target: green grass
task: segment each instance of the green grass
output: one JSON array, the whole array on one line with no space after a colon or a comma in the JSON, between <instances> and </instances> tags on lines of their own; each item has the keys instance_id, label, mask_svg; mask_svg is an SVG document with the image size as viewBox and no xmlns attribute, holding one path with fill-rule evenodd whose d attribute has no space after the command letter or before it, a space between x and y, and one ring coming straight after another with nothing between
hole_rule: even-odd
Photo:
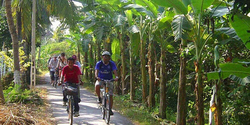
<instances>
[{"instance_id":1,"label":"green grass","mask_svg":"<svg viewBox=\"0 0 250 125\"><path fill-rule=\"evenodd\" d=\"M147 125L156 125L160 124L160 121L158 121L152 117L152 113L150 113L146 107L146 106L143 105L138 103L133 103L130 101L129 100L129 95L127 95L121 96L117 95L115 96L114 97L114 104L113 108L117 111L124 116L128 118L134 122L134 124ZM90 82L85 81L83 87L84 85L84 89L85 88L93 93L95 93L95 89L94 84L88 83Z\"/></svg>"},{"instance_id":2,"label":"green grass","mask_svg":"<svg viewBox=\"0 0 250 125\"><path fill-rule=\"evenodd\" d=\"M114 107L118 112L127 117L136 123L146 125L153 125L160 124L160 122L153 118L152 113L145 107L147 106L138 103L134 103L132 102L126 97L127 95L123 96L115 96L114 99Z\"/></svg>"}]
</instances>

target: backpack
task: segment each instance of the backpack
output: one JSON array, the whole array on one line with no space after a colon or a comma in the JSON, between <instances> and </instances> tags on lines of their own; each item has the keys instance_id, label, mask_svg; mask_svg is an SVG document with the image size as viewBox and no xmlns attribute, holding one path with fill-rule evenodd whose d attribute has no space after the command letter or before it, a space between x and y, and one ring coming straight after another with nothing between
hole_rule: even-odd
<instances>
[{"instance_id":1,"label":"backpack","mask_svg":"<svg viewBox=\"0 0 250 125\"><path fill-rule=\"evenodd\" d=\"M112 66L110 60L108 65L111 67L110 70L111 68L111 72L112 74ZM99 68L100 70L101 68L101 67L105 65L102 63L104 62L100 63Z\"/></svg>"}]
</instances>

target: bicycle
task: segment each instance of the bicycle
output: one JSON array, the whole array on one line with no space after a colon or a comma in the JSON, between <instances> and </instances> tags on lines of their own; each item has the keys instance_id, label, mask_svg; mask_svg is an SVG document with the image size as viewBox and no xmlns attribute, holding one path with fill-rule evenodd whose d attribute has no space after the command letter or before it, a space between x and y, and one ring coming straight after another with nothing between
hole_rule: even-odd
<instances>
[{"instance_id":1,"label":"bicycle","mask_svg":"<svg viewBox=\"0 0 250 125\"><path fill-rule=\"evenodd\" d=\"M68 119L70 121L70 125L74 124L73 123L74 106L74 96L78 94L77 91L78 91L76 87L70 86L69 87L68 83L67 83L63 85L65 93L66 93L68 100L67 104L68 103L67 107Z\"/></svg>"},{"instance_id":2,"label":"bicycle","mask_svg":"<svg viewBox=\"0 0 250 125\"><path fill-rule=\"evenodd\" d=\"M55 80L53 84L53 87L57 88L57 85L59 81L59 70L57 68L55 71L54 77L55 75Z\"/></svg>"},{"instance_id":3,"label":"bicycle","mask_svg":"<svg viewBox=\"0 0 250 125\"><path fill-rule=\"evenodd\" d=\"M102 80L104 79L100 80L104 82L103 85L103 89L101 89L102 95L101 93L102 97L102 100L101 109L103 117L103 118L108 125L110 121L110 117L111 105L110 96L108 86L113 80L114 82L114 79L110 80Z\"/></svg>"}]
</instances>

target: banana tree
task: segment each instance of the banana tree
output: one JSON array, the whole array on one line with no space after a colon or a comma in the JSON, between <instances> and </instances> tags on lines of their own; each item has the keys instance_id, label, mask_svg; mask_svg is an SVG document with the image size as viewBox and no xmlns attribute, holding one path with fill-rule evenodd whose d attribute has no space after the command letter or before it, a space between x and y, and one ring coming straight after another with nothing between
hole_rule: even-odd
<instances>
[{"instance_id":1,"label":"banana tree","mask_svg":"<svg viewBox=\"0 0 250 125\"><path fill-rule=\"evenodd\" d=\"M135 96L135 86L133 82L133 54L132 56L133 48L132 43L134 43L133 34L131 33L128 34L130 40L129 45L130 43L129 48L129 53L130 57L129 61L130 59L129 63L130 62L129 66L130 68L129 67L130 71L130 100L133 101ZM133 24L133 15L131 10L126 10L125 12L129 27L131 27ZM132 29L131 31L133 31ZM136 33L135 31L134 33ZM137 32L138 34L138 31Z\"/></svg>"},{"instance_id":2,"label":"banana tree","mask_svg":"<svg viewBox=\"0 0 250 125\"><path fill-rule=\"evenodd\" d=\"M187 41L188 37L187 32L190 31L191 27L186 17L182 15L177 15L173 21L172 23L173 31L173 32L175 36L175 41L181 41L180 48L180 64L179 83L178 96L177 113L177 117L176 122L181 125L186 124L186 116L185 118L186 110L186 71L186 56L185 49L187 45Z\"/></svg>"},{"instance_id":3,"label":"banana tree","mask_svg":"<svg viewBox=\"0 0 250 125\"><path fill-rule=\"evenodd\" d=\"M146 55L145 51L145 47L147 39L146 34L148 30L148 28L151 22L149 21L151 20L150 18L154 18L156 17L153 12L147 9L146 7L142 6L147 4L149 5L148 3L143 0L139 1L136 1L141 4L143 4L141 5L137 4L130 4L123 7L126 9L131 9L134 11L132 12L139 12L139 14L137 14L138 18L139 21L134 24L136 25L130 26L133 28L129 28L136 31L139 31L140 41L140 54L141 66L142 84L142 100L145 104L146 103L146 99L148 94L148 89L146 74L146 62L145 55ZM151 17L147 19L148 18L144 18L143 13ZM153 97L153 94L150 95ZM134 8L136 11L133 10Z\"/></svg>"},{"instance_id":4,"label":"banana tree","mask_svg":"<svg viewBox=\"0 0 250 125\"><path fill-rule=\"evenodd\" d=\"M214 0L195 0L187 1L189 0L179 1L175 1L167 0L163 2L164 1L156 0L152 0L155 2L160 5L162 5L166 7L172 7L175 9L176 13L183 14L184 14L184 16L190 17L188 21L190 22L192 29L193 33L189 34L191 36L192 40L194 43L196 52L195 54L196 62L195 60L196 65L195 65L197 81L196 83L197 85L196 90L197 110L198 111L197 116L197 124L199 125L203 125L204 123L204 110L203 93L202 66L202 57L201 59L202 52L207 41L211 38L212 34L207 34L206 28L202 26L202 16L205 10L212 4ZM193 15L188 15L188 5L190 5L193 13Z\"/></svg>"},{"instance_id":5,"label":"banana tree","mask_svg":"<svg viewBox=\"0 0 250 125\"><path fill-rule=\"evenodd\" d=\"M124 36L125 22L126 18L122 15L119 14L115 19L116 19L115 22L116 22L115 27L117 27L117 32L119 39L120 43L119 46L120 44L121 60L121 64L122 68L121 75L122 91L122 95L124 95L125 81L126 73L125 69L126 71L125 58L125 48L126 50L124 43L127 42L122 40L124 40Z\"/></svg>"},{"instance_id":6,"label":"banana tree","mask_svg":"<svg viewBox=\"0 0 250 125\"><path fill-rule=\"evenodd\" d=\"M167 50L168 52L170 47L171 49L172 45L168 42L170 42L170 38L172 38L171 22L172 22L174 15L174 13L170 11L164 11L159 18L160 20L156 23L158 28L154 32L154 40L158 41L158 43L160 46L161 51L160 64L161 68L160 66L160 101L159 112L160 118L161 118L165 119L166 117L166 96L166 91L167 75L167 71L165 70L167 67L165 61L166 63Z\"/></svg>"}]
</instances>

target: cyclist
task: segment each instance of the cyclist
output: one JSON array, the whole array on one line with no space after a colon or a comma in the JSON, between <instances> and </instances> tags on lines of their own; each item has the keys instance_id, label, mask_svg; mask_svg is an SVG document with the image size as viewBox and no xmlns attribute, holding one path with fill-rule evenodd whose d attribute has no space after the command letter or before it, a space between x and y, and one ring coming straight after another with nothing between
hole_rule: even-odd
<instances>
[{"instance_id":1,"label":"cyclist","mask_svg":"<svg viewBox=\"0 0 250 125\"><path fill-rule=\"evenodd\" d=\"M75 60L74 62L75 66L76 64L80 69L82 73L81 64L78 60L77 62L77 57L78 56L74 55L71 57ZM83 85L83 82L80 78L80 85ZM79 96L80 98L80 95Z\"/></svg>"},{"instance_id":2,"label":"cyclist","mask_svg":"<svg viewBox=\"0 0 250 125\"><path fill-rule=\"evenodd\" d=\"M53 56L53 59L50 60L49 64L50 76L51 80L51 84L53 84L55 79L55 72L58 61L56 57L57 56Z\"/></svg>"},{"instance_id":3,"label":"cyclist","mask_svg":"<svg viewBox=\"0 0 250 125\"><path fill-rule=\"evenodd\" d=\"M67 59L68 61L67 65L62 69L62 74L61 74L62 76L60 80L59 85L63 84L62 83L62 81L70 86L72 86L76 88L79 88L79 86L81 72L78 66L76 65L74 65L74 59L71 57ZM74 103L75 101L74 105L75 109L74 107L74 116L77 117L79 116L79 104L77 103L81 102L78 100L80 100L78 96L79 94L79 89L78 90L78 94L74 96ZM63 105L65 106L68 99L67 100L67 96L63 90Z\"/></svg>"},{"instance_id":4,"label":"cyclist","mask_svg":"<svg viewBox=\"0 0 250 125\"><path fill-rule=\"evenodd\" d=\"M61 53L59 57L58 58L58 62L57 67L59 70L59 78L61 78L61 74L63 68L65 68L63 67L67 65L67 61L65 53Z\"/></svg>"},{"instance_id":5,"label":"cyclist","mask_svg":"<svg viewBox=\"0 0 250 125\"><path fill-rule=\"evenodd\" d=\"M104 51L102 54L102 60L97 62L95 68L95 76L97 80L95 84L95 90L98 97L97 101L99 102L97 103L101 103L100 92L100 87L102 86L103 82L100 80L109 80L113 79L113 75L112 74L114 73L116 77L115 78L115 79L113 80L118 81L118 77L116 64L112 61L109 59L111 59L110 56L111 56L109 52L108 51ZM108 86L109 90L111 106L111 109L112 109L113 103L113 83L112 83ZM113 114L112 110L110 110L110 115L114 115Z\"/></svg>"},{"instance_id":6,"label":"cyclist","mask_svg":"<svg viewBox=\"0 0 250 125\"><path fill-rule=\"evenodd\" d=\"M76 65L81 69L81 65L79 61L78 62L77 57L78 56L74 55L71 57L75 60L74 63Z\"/></svg>"}]
</instances>

